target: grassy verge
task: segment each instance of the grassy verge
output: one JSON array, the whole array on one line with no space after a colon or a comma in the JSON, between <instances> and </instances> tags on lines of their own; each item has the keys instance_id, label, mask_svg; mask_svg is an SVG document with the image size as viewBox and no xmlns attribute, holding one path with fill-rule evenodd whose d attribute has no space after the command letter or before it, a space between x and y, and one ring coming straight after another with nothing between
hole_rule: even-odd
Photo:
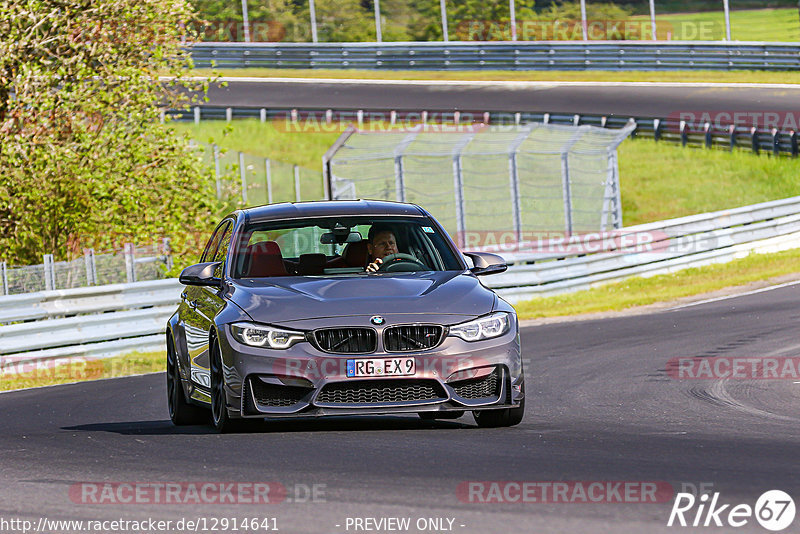
<instances>
[{"instance_id":1,"label":"grassy verge","mask_svg":"<svg viewBox=\"0 0 800 534\"><path fill-rule=\"evenodd\" d=\"M98 360L88 360L81 358L76 358L69 362L57 366L31 370L17 374L0 374L0 391L69 383L81 381L124 376L160 371L164 369L165 356L164 352L144 353L135 352L121 356Z\"/></svg>"},{"instance_id":2,"label":"grassy verge","mask_svg":"<svg viewBox=\"0 0 800 534\"><path fill-rule=\"evenodd\" d=\"M740 41L797 42L800 38L800 25L797 8L759 9L738 9L734 7L730 13L732 40ZM725 24L721 1L717 10L703 12L688 12L663 14L657 11L657 29L659 39L667 39L669 33L672 40L720 40L725 38ZM632 20L644 21L649 20L649 15L631 16Z\"/></svg>"},{"instance_id":3,"label":"grassy verge","mask_svg":"<svg viewBox=\"0 0 800 534\"><path fill-rule=\"evenodd\" d=\"M800 72L795 71L779 72L738 70L734 71L599 71L509 71L497 70L475 71L406 71L400 70L382 71L347 69L287 69L248 68L244 69L218 69L213 72L226 77L314 78L377 80L439 80L470 81L560 81L591 82L687 82L744 83L767 83L800 84ZM194 72L199 76L213 76L212 69L198 69Z\"/></svg>"},{"instance_id":4,"label":"grassy verge","mask_svg":"<svg viewBox=\"0 0 800 534\"><path fill-rule=\"evenodd\" d=\"M671 274L655 276L647 278L637 277L591 289L557 296L539 298L519 303L515 306L521 319L529 319L622 310L655 303L672 301L682 297L691 296L793 273L800 272L800 248L771 254L755 254L723 264L687 269Z\"/></svg>"},{"instance_id":5,"label":"grassy verge","mask_svg":"<svg viewBox=\"0 0 800 534\"><path fill-rule=\"evenodd\" d=\"M800 163L794 159L752 154L746 151L728 151L716 149L683 148L677 145L645 139L633 139L623 142L619 149L619 157L623 221L626 226L741 206L800 195L800 182L796 179Z\"/></svg>"}]
</instances>

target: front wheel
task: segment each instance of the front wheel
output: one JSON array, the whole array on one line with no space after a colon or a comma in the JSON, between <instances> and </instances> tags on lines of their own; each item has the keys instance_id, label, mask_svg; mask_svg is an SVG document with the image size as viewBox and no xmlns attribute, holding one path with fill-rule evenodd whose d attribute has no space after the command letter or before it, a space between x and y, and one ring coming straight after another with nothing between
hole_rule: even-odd
<instances>
[{"instance_id":1,"label":"front wheel","mask_svg":"<svg viewBox=\"0 0 800 534\"><path fill-rule=\"evenodd\" d=\"M224 380L221 354L221 350L218 342L215 338L210 345L210 377L212 425L218 432L223 433L229 432L235 430L235 421L230 418L227 407L227 398L224 388Z\"/></svg>"},{"instance_id":2,"label":"front wheel","mask_svg":"<svg viewBox=\"0 0 800 534\"><path fill-rule=\"evenodd\" d=\"M489 410L473 411L473 416L478 426L483 428L502 427L514 426L518 424L522 421L524 415L525 397L523 397L520 402L519 406L515 408L505 408ZM521 392L524 392L524 384Z\"/></svg>"},{"instance_id":3,"label":"front wheel","mask_svg":"<svg viewBox=\"0 0 800 534\"><path fill-rule=\"evenodd\" d=\"M208 416L208 411L192 404L187 401L184 394L180 376L177 357L172 340L168 340L167 347L167 363L166 368L167 394L168 406L170 418L174 425L179 426L203 424L207 422Z\"/></svg>"}]
</instances>

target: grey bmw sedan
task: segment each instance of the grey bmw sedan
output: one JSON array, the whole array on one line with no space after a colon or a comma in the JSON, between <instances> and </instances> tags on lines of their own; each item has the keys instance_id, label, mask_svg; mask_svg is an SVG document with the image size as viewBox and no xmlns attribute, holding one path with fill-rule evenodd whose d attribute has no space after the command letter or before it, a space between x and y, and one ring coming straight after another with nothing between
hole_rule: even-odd
<instances>
[{"instance_id":1,"label":"grey bmw sedan","mask_svg":"<svg viewBox=\"0 0 800 534\"><path fill-rule=\"evenodd\" d=\"M524 380L517 320L514 308L481 283L479 277L505 271L505 262L495 254L459 251L441 225L427 211L413 204L360 200L287 203L237 210L220 221L204 249L199 264L185 268L179 279L186 286L179 307L167 323L167 383L169 412L174 425L210 423L221 432L239 428L249 420L346 415L415 413L424 419L452 419L471 411L477 424L483 427L518 425L524 414Z\"/></svg>"}]
</instances>

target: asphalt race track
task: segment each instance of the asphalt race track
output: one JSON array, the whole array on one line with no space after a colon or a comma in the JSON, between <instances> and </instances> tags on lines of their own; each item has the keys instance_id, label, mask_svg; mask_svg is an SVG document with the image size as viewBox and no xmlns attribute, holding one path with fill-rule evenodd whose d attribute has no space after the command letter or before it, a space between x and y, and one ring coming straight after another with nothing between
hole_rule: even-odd
<instances>
[{"instance_id":1,"label":"asphalt race track","mask_svg":"<svg viewBox=\"0 0 800 534\"><path fill-rule=\"evenodd\" d=\"M238 81L229 77L227 87L212 86L209 91L209 106L245 106L283 108L323 108L420 111L425 110L505 111L602 114L627 116L668 117L684 112L722 111L727 112L796 112L800 94L800 87L722 86L711 84L673 84L517 82L490 83L450 82L445 83L427 82L421 83L373 81L284 81L279 79Z\"/></svg>"},{"instance_id":2,"label":"asphalt race track","mask_svg":"<svg viewBox=\"0 0 800 534\"><path fill-rule=\"evenodd\" d=\"M664 369L673 357L707 357L796 356L799 350L800 284L779 289L650 315L529 327L523 330L528 395L527 416L518 428L478 430L469 415L455 421L423 422L414 416L346 418L265 424L252 434L216 435L208 426L174 428L168 420L163 373L0 394L0 485L4 488L0 517L64 519L172 519L206 517L275 517L280 532L336 533L357 531L346 527L347 517L411 517L412 525L420 518L453 518L452 531L473 534L500 532L670 532L691 530L666 526L672 503L473 503L459 498L459 484L466 481L662 481L679 492L683 484L712 484L721 502L752 505L763 491L776 488L800 497L800 385L793 380L675 380ZM291 501L270 505L164 504L84 504L70 500L71 485L84 482L278 482L288 489ZM320 484L316 503L302 502L311 486ZM765 532L752 520L736 532Z\"/></svg>"}]
</instances>

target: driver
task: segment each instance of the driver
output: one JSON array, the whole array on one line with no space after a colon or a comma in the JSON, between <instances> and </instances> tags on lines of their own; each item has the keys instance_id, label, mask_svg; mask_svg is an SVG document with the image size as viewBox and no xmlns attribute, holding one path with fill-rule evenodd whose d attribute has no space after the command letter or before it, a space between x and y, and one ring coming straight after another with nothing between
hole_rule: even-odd
<instances>
[{"instance_id":1,"label":"driver","mask_svg":"<svg viewBox=\"0 0 800 534\"><path fill-rule=\"evenodd\" d=\"M367 249L371 263L366 268L366 272L376 272L380 267L383 262L383 258L389 255L399 253L394 232L390 226L379 224L375 224L369 229Z\"/></svg>"}]
</instances>

